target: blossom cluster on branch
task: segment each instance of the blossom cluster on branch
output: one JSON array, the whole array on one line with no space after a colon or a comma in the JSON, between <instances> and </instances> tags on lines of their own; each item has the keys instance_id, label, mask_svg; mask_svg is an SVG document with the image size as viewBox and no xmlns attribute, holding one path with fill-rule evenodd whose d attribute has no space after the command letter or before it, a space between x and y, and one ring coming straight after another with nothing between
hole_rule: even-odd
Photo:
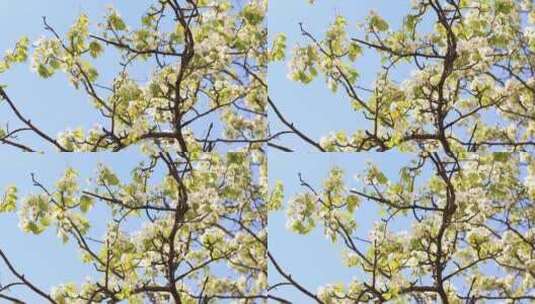
<instances>
[{"instance_id":1,"label":"blossom cluster on branch","mask_svg":"<svg viewBox=\"0 0 535 304\"><path fill-rule=\"evenodd\" d=\"M300 294L303 303L530 303L535 301L535 82L535 4L529 0L414 0L398 26L374 10L357 23L340 13L323 33L313 33L304 22L296 27L305 42L291 47L285 33L275 34L268 44L268 0L149 0L136 26L110 6L100 22L81 12L68 29L58 29L44 16L45 36L33 42L24 36L0 58L0 76L7 75L14 66L27 64L44 82L62 73L67 85L82 93L95 111L95 128L85 129L68 126L55 136L28 115L11 88L21 84L0 81L0 105L11 113L8 122L0 127L1 146L23 151L118 152L135 149L143 158L124 179L110 164L101 163L86 184L74 164L54 183L41 180L38 171L30 176L36 193L30 194L18 185L7 186L0 200L0 217L17 214L22 232L37 235L53 230L61 242L75 245L92 274L85 282L67 282L49 289L25 274L25 266L14 264L10 248L0 248L0 270L10 275L0 277L0 301L26 303L22 290L28 291L45 303L293 303L287 292ZM308 236L319 228L332 245L340 249L343 264L360 275L349 282L333 282L312 290L302 280L307 273L291 273L267 242L269 214L285 211L288 232ZM335 99L342 95L355 113L354 130L311 135L306 127L295 124L281 101L268 96L267 66L285 61L288 81L305 87L322 78ZM387 175L376 162L363 169L332 167L321 185L299 174L300 190L291 195L282 181L268 186L268 151L292 152L303 148L323 152L382 152L388 157L405 153L412 161L397 168L398 176ZM366 71L357 67L374 53L381 61L370 87L361 82ZM99 64L101 59L116 55L118 59L117 74L102 76L114 70ZM372 220L374 226L362 236L361 223ZM147 68L145 82L133 76L142 67ZM371 204L379 212L361 218ZM345 179L346 173L358 174L354 184ZM94 233L101 223L107 224L103 234ZM268 278L268 267L277 276Z\"/></svg>"},{"instance_id":2,"label":"blossom cluster on branch","mask_svg":"<svg viewBox=\"0 0 535 304\"><path fill-rule=\"evenodd\" d=\"M400 175L392 177L382 172L379 164L371 163L367 169L333 167L322 185L299 174L301 190L291 195L280 181L272 189L277 199L272 208L286 212L288 230L307 236L318 228L341 254L343 265L356 271L353 281L333 282L315 289L307 285L306 273L291 273L276 252L270 252L269 259L279 279L270 283L270 295L291 303L287 290L291 290L310 303L532 303L535 299L535 237L534 176L535 76L533 67L535 51L535 7L532 1L514 0L414 0L397 28L377 12L370 12L364 20L350 20L341 13L335 16L329 27L323 33L314 33L302 22L297 29L305 42L294 46L287 55L286 35L282 32L273 41L273 49L277 49L276 61L286 61L289 79L305 87L323 77L326 87L335 93L327 106L338 107L334 100L343 95L355 113L354 131L334 130L318 139L303 126L293 124L291 114L281 111L284 100L268 99L281 133L273 141L289 150L310 149L323 152L355 152L378 151L394 155L407 154L412 163L394 168ZM381 63L370 86L363 83L359 62L368 62L370 54L378 55ZM357 174L359 178L354 184L345 182L345 173ZM373 221L373 229L361 231L358 224ZM378 214L366 215L371 210L379 210Z\"/></svg>"}]
</instances>

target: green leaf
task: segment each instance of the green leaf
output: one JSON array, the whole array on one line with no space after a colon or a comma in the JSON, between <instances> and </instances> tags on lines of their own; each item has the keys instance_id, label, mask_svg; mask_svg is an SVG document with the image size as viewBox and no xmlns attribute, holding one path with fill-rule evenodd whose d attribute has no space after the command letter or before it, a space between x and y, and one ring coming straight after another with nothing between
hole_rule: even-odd
<instances>
[{"instance_id":1,"label":"green leaf","mask_svg":"<svg viewBox=\"0 0 535 304\"><path fill-rule=\"evenodd\" d=\"M381 184L386 184L388 181L387 177L381 172L378 172L376 177L377 181Z\"/></svg>"},{"instance_id":2,"label":"green leaf","mask_svg":"<svg viewBox=\"0 0 535 304\"><path fill-rule=\"evenodd\" d=\"M373 14L370 19L370 23L371 27L378 31L383 32L388 30L389 28L389 26L387 22L381 17L379 15Z\"/></svg>"},{"instance_id":3,"label":"green leaf","mask_svg":"<svg viewBox=\"0 0 535 304\"><path fill-rule=\"evenodd\" d=\"M248 23L252 25L256 25L262 22L263 18L264 18L263 14L263 10L257 5L251 4L247 6L243 10L242 14L244 18Z\"/></svg>"},{"instance_id":4,"label":"green leaf","mask_svg":"<svg viewBox=\"0 0 535 304\"><path fill-rule=\"evenodd\" d=\"M90 197L86 195L82 195L80 198L80 210L85 213L89 211L93 204L93 199Z\"/></svg>"},{"instance_id":5,"label":"green leaf","mask_svg":"<svg viewBox=\"0 0 535 304\"><path fill-rule=\"evenodd\" d=\"M360 46L357 43L353 42L349 45L348 54L348 55L351 61L354 61L360 54L361 56L362 50Z\"/></svg>"},{"instance_id":6,"label":"green leaf","mask_svg":"<svg viewBox=\"0 0 535 304\"><path fill-rule=\"evenodd\" d=\"M277 181L271 193L271 195L268 207L271 210L278 210L282 205L282 204L284 197L284 191L282 182L278 181Z\"/></svg>"},{"instance_id":7,"label":"green leaf","mask_svg":"<svg viewBox=\"0 0 535 304\"><path fill-rule=\"evenodd\" d=\"M110 27L114 30L118 31L122 31L126 29L126 25L124 21L122 19L117 13L113 12L108 18L108 20Z\"/></svg>"},{"instance_id":8,"label":"green leaf","mask_svg":"<svg viewBox=\"0 0 535 304\"><path fill-rule=\"evenodd\" d=\"M358 196L354 195L348 195L346 199L347 208L348 212L353 213L355 209L359 206L360 200Z\"/></svg>"},{"instance_id":9,"label":"green leaf","mask_svg":"<svg viewBox=\"0 0 535 304\"><path fill-rule=\"evenodd\" d=\"M107 168L105 167L104 166L101 170L100 175L100 180L109 185L118 185L119 183L119 181L116 175Z\"/></svg>"},{"instance_id":10,"label":"green leaf","mask_svg":"<svg viewBox=\"0 0 535 304\"><path fill-rule=\"evenodd\" d=\"M506 162L509 158L510 157L510 153L506 152L496 152L492 154L495 161L502 162Z\"/></svg>"},{"instance_id":11,"label":"green leaf","mask_svg":"<svg viewBox=\"0 0 535 304\"><path fill-rule=\"evenodd\" d=\"M101 44L96 41L92 41L89 45L89 49L90 55L94 58L98 57L102 52L103 50Z\"/></svg>"},{"instance_id":12,"label":"green leaf","mask_svg":"<svg viewBox=\"0 0 535 304\"><path fill-rule=\"evenodd\" d=\"M17 189L15 186L11 186L6 190L3 201L0 204L0 213L5 212L11 212L16 210L17 194Z\"/></svg>"},{"instance_id":13,"label":"green leaf","mask_svg":"<svg viewBox=\"0 0 535 304\"><path fill-rule=\"evenodd\" d=\"M38 225L37 223L33 222L27 222L23 227L23 231L28 232L30 232L34 234L39 234L43 232L44 231L44 227Z\"/></svg>"},{"instance_id":14,"label":"green leaf","mask_svg":"<svg viewBox=\"0 0 535 304\"><path fill-rule=\"evenodd\" d=\"M40 76L44 78L49 78L54 74L53 70L48 67L47 66L43 64L39 64L37 68L37 71Z\"/></svg>"},{"instance_id":15,"label":"green leaf","mask_svg":"<svg viewBox=\"0 0 535 304\"><path fill-rule=\"evenodd\" d=\"M273 44L271 55L271 59L274 61L279 61L284 60L285 56L286 44L286 35L282 34L280 34L274 39Z\"/></svg>"}]
</instances>

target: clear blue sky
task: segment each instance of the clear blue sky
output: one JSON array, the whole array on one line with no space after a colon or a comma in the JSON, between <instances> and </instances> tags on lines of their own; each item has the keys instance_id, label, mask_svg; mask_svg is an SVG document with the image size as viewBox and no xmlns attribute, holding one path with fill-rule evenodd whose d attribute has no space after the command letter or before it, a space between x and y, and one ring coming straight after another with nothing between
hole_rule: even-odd
<instances>
[{"instance_id":1,"label":"clear blue sky","mask_svg":"<svg viewBox=\"0 0 535 304\"><path fill-rule=\"evenodd\" d=\"M361 115L353 111L347 95L340 89L337 94L333 94L326 86L323 76L317 77L312 83L305 85L290 81L287 77L288 71L287 67L288 59L292 56L287 56L287 61L270 64L268 78L270 96L288 120L295 123L297 127L316 140L334 130L345 130L351 133L368 124ZM287 33L288 55L296 44L304 45L310 41L301 35L298 23L302 22L305 29L320 39L337 14L348 18L348 33L352 36L361 36L356 27L357 23L364 21L370 10L375 10L390 23L391 28L397 29L401 24L403 15L407 13L410 7L410 1L374 0L343 1L337 0L318 0L315 5L309 5L307 0L270 0L268 19L270 40L279 33ZM355 63L360 75L359 86L370 87L375 78L377 71L382 67L378 56L364 49L363 56ZM308 146L292 137L287 136L283 142L298 151L311 151L314 147ZM270 115L270 121L273 132L281 128L274 115ZM400 69L396 72L400 74L407 73L407 69Z\"/></svg>"}]
</instances>

